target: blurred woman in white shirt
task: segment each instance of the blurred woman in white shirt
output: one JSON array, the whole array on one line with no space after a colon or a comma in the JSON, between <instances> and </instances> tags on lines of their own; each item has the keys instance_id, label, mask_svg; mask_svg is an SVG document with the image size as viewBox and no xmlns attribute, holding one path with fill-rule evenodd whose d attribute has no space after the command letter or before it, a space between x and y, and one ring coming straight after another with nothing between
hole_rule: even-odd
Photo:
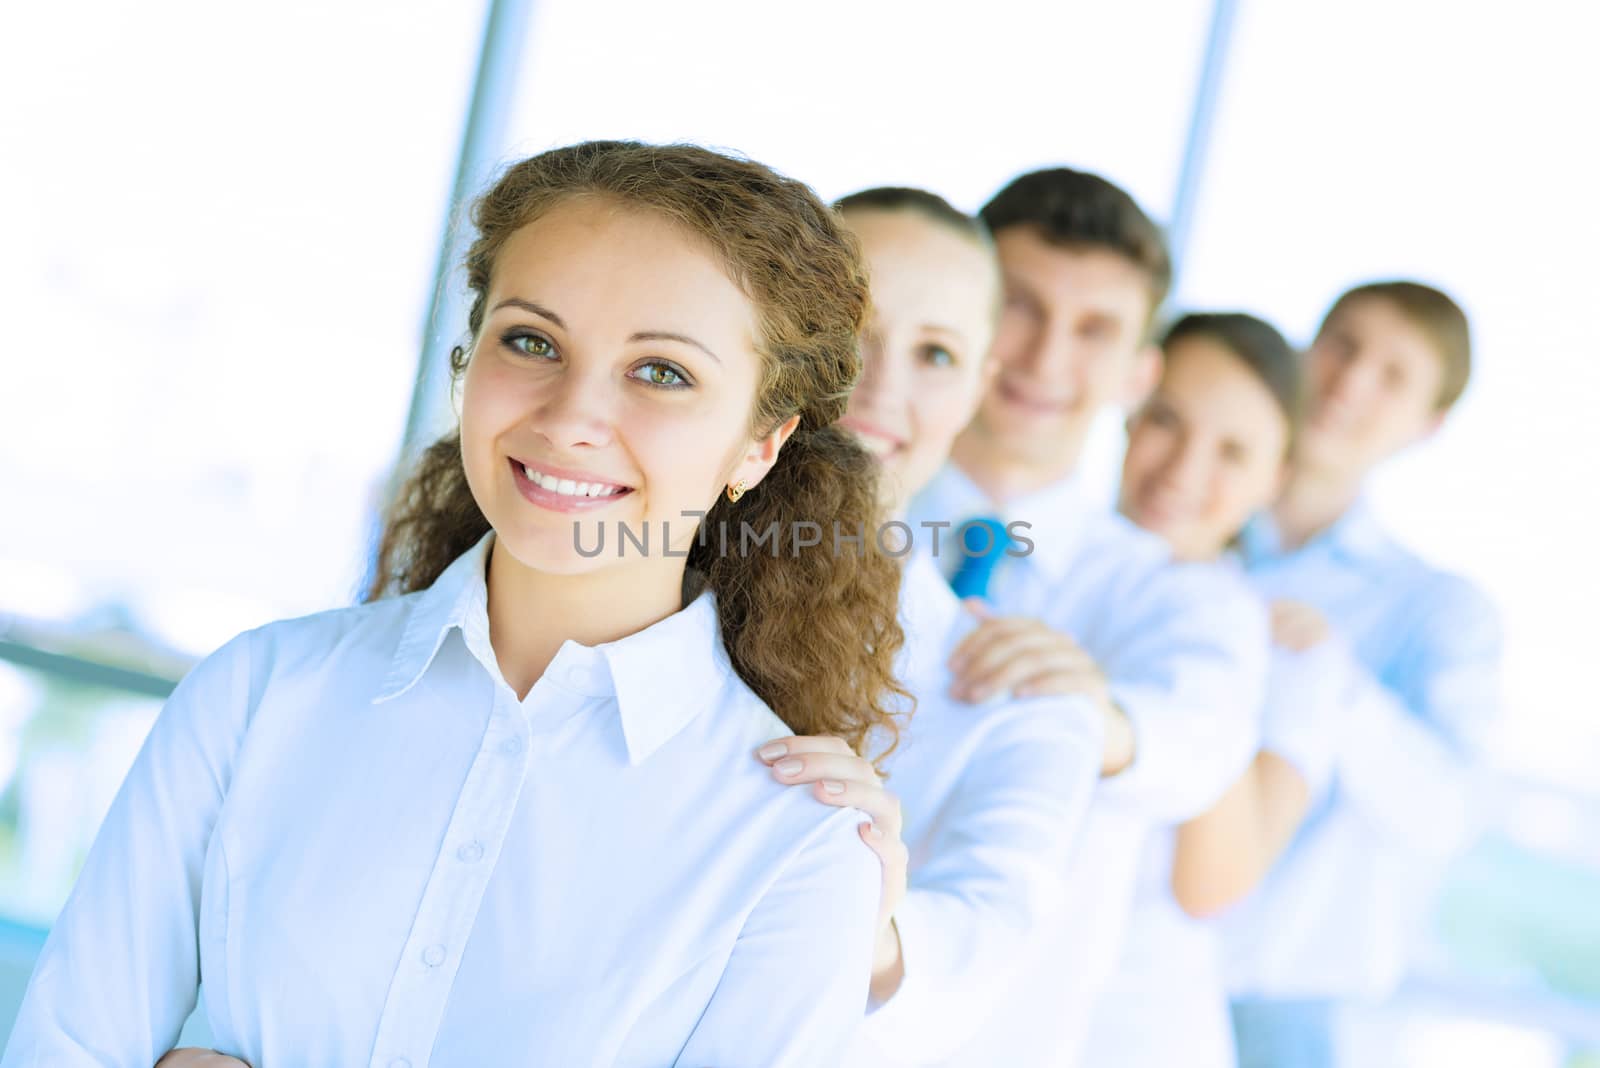
<instances>
[{"instance_id":1,"label":"blurred woman in white shirt","mask_svg":"<svg viewBox=\"0 0 1600 1068\"><path fill-rule=\"evenodd\" d=\"M249 630L206 658L171 695L117 797L35 970L2 1065L389 1065L837 1065L866 1003L880 870L856 836L858 817L777 787L749 752L777 733L892 738L899 568L879 551L840 554L798 543L802 520L876 524L876 466L853 437L835 426L857 374L868 289L856 245L812 191L761 166L692 147L591 141L514 164L475 207L479 235L467 258L471 342L451 358L461 390L460 428L427 450L389 517L369 603ZM171 1049L202 985L216 1052ZM753 549L712 536L732 527L778 538Z\"/></svg>"},{"instance_id":2,"label":"blurred woman in white shirt","mask_svg":"<svg viewBox=\"0 0 1600 1068\"><path fill-rule=\"evenodd\" d=\"M1099 771L1104 729L1097 713L1083 698L998 699L976 708L951 696L950 652L979 620L962 605L939 569L932 538L940 536L940 556L958 554L957 531L906 527L901 617L908 641L898 669L917 706L911 723L884 761L893 795L884 790L873 766L835 738L801 737L778 740L760 751L780 782L813 784L814 796L831 805L853 805L874 816L864 833L883 861L885 884L867 1023L847 1065L928 1064L952 1056L979 1029L1026 961L1030 937L1064 903L1064 883ZM842 421L882 464L885 508L896 517L946 462L954 439L970 421L996 366L987 357L1000 301L998 266L986 228L933 194L917 189L887 188L859 192L838 202L846 223L861 240L870 271L873 311L862 341L864 372Z\"/></svg>"},{"instance_id":3,"label":"blurred woman in white shirt","mask_svg":"<svg viewBox=\"0 0 1600 1068\"><path fill-rule=\"evenodd\" d=\"M1262 748L1234 786L1209 812L1155 837L1145 856L1140 890L1117 971L1099 999L1084 1064L1231 1066L1236 1059L1215 932L1201 919L1237 898L1262 877L1291 838L1313 795L1327 779L1334 753L1336 664L1319 656L1315 639L1296 628L1292 606L1274 606L1274 653L1261 726ZM1169 329L1162 343L1164 366L1159 385L1130 421L1118 510L1167 541L1179 560L1230 564L1230 547L1250 517L1271 502L1281 488L1298 420L1301 358L1274 327L1240 312L1186 315Z\"/></svg>"}]
</instances>

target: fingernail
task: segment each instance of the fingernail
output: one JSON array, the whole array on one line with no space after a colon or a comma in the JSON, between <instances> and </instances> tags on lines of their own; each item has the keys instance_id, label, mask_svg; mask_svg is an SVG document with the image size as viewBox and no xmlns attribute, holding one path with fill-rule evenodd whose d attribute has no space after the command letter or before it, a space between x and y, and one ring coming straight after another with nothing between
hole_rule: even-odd
<instances>
[{"instance_id":1,"label":"fingernail","mask_svg":"<svg viewBox=\"0 0 1600 1068\"><path fill-rule=\"evenodd\" d=\"M772 742L763 746L757 750L757 754L761 759L770 761L784 755L787 751L786 743L780 742Z\"/></svg>"},{"instance_id":2,"label":"fingernail","mask_svg":"<svg viewBox=\"0 0 1600 1068\"><path fill-rule=\"evenodd\" d=\"M826 792L837 795L844 793L845 787L842 782L830 781L824 781L823 785Z\"/></svg>"},{"instance_id":3,"label":"fingernail","mask_svg":"<svg viewBox=\"0 0 1600 1068\"><path fill-rule=\"evenodd\" d=\"M797 773L803 769L803 762L797 759L789 759L780 762L775 765L775 769L781 774L786 775L792 775Z\"/></svg>"}]
</instances>

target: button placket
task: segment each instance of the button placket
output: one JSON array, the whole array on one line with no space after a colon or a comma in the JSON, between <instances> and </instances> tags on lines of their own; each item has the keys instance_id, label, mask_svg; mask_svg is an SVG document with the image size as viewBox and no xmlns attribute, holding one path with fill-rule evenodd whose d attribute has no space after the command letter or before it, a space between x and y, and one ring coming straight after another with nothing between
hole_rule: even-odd
<instances>
[{"instance_id":1,"label":"button placket","mask_svg":"<svg viewBox=\"0 0 1600 1068\"><path fill-rule=\"evenodd\" d=\"M441 848L424 891L399 969L394 978L381 1015L372 1065L398 1067L427 1063L427 1057L417 1055L432 1048L461 956L448 948L464 944L481 904L493 867L479 863L503 841L526 778L527 761L505 759L500 750L508 744L518 754L526 748L527 719L509 693L498 695L477 756L469 769L443 841L459 843L452 858L448 845Z\"/></svg>"}]
</instances>

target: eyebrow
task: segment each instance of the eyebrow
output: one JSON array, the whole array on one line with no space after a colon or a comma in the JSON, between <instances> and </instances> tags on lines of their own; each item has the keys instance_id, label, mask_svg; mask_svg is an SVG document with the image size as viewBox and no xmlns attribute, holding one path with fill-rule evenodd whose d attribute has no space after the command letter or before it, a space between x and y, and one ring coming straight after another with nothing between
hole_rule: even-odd
<instances>
[{"instance_id":1,"label":"eyebrow","mask_svg":"<svg viewBox=\"0 0 1600 1068\"><path fill-rule=\"evenodd\" d=\"M556 313L536 303L515 297L503 300L495 305L491 310L491 314L507 307L514 307L534 314L546 319L562 329L566 329L566 324Z\"/></svg>"},{"instance_id":2,"label":"eyebrow","mask_svg":"<svg viewBox=\"0 0 1600 1068\"><path fill-rule=\"evenodd\" d=\"M715 353L703 344L689 336L673 332L655 331L636 332L630 336L629 342L646 341L670 341L689 345L700 350L720 365L722 361Z\"/></svg>"},{"instance_id":3,"label":"eyebrow","mask_svg":"<svg viewBox=\"0 0 1600 1068\"><path fill-rule=\"evenodd\" d=\"M687 335L666 331L639 331L630 336L629 342L650 341L670 341L689 345L700 350L720 365L722 361L715 353L702 343ZM517 308L544 318L563 330L567 329L566 324L555 312L539 304L519 298L508 298L496 304L491 310L491 314L507 307Z\"/></svg>"}]
</instances>

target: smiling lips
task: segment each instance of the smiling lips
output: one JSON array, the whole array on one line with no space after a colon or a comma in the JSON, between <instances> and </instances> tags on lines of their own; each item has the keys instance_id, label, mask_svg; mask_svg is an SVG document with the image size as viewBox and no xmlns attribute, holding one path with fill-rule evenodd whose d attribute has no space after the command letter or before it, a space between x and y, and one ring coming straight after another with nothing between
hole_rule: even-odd
<instances>
[{"instance_id":1,"label":"smiling lips","mask_svg":"<svg viewBox=\"0 0 1600 1068\"><path fill-rule=\"evenodd\" d=\"M998 381L999 390L1003 398L1012 406L1034 414L1060 414L1071 410L1074 405L1070 399L1054 400L1034 395L1028 388L1002 376Z\"/></svg>"},{"instance_id":2,"label":"smiling lips","mask_svg":"<svg viewBox=\"0 0 1600 1068\"><path fill-rule=\"evenodd\" d=\"M847 416L839 421L839 425L852 433L866 450L881 460L900 451L906 444L904 440L886 432L874 425Z\"/></svg>"},{"instance_id":3,"label":"smiling lips","mask_svg":"<svg viewBox=\"0 0 1600 1068\"><path fill-rule=\"evenodd\" d=\"M559 512L583 512L608 505L633 491L631 487L594 478L583 473L545 469L510 457L509 461L519 492L532 503Z\"/></svg>"}]
</instances>

